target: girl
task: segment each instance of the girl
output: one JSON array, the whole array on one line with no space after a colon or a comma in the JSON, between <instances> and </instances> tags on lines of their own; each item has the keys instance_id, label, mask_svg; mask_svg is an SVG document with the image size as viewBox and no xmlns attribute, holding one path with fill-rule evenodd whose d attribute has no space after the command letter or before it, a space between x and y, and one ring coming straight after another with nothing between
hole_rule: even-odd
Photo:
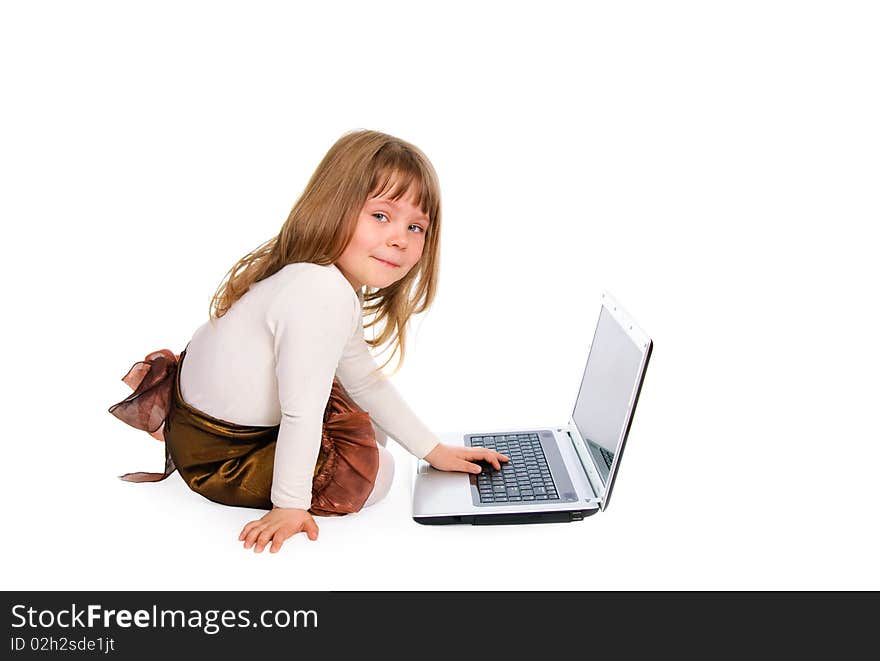
<instances>
[{"instance_id":1,"label":"girl","mask_svg":"<svg viewBox=\"0 0 880 661\"><path fill-rule=\"evenodd\" d=\"M286 539L301 531L315 541L319 531L312 515L346 515L378 501L388 492L394 471L392 455L384 447L388 434L413 455L441 470L480 473L479 459L496 467L510 458L489 449L445 445L422 423L383 374L368 350L392 338L403 362L409 317L430 307L437 287L441 216L438 178L426 156L412 144L380 132L361 130L344 134L323 158L277 236L246 255L230 269L211 301L209 317L178 356L166 349L150 353L122 378L135 392L109 409L115 416L165 442L166 464L164 473L131 473L121 476L126 481L159 481L177 469L190 488L208 499L227 505L270 509L262 518L247 523L239 536L246 549L278 551ZM380 336L370 342L364 338L363 314L376 313L368 327L385 320Z\"/></svg>"}]
</instances>

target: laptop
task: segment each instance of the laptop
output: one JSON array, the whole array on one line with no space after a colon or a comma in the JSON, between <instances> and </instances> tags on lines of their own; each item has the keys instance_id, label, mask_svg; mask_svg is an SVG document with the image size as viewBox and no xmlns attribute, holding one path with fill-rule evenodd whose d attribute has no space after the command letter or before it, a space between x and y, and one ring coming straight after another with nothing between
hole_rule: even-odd
<instances>
[{"instance_id":1,"label":"laptop","mask_svg":"<svg viewBox=\"0 0 880 661\"><path fill-rule=\"evenodd\" d=\"M451 445L491 448L511 458L498 470L484 462L481 474L437 470L422 459L417 460L412 479L412 516L420 524L505 524L577 521L607 508L654 344L609 292L602 293L600 312L571 417L566 424L520 428L488 428L483 431L437 433L442 442Z\"/></svg>"}]
</instances>

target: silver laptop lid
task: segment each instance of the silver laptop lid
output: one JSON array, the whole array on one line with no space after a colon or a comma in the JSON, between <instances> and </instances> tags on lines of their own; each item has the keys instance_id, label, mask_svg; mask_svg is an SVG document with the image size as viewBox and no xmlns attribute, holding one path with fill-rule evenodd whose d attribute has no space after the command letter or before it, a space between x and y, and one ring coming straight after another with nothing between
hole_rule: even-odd
<instances>
[{"instance_id":1,"label":"silver laptop lid","mask_svg":"<svg viewBox=\"0 0 880 661\"><path fill-rule=\"evenodd\" d=\"M572 416L572 422L589 451L601 479L600 491L597 495L603 511L607 506L638 398L653 345L652 341L617 302L607 290L602 296L602 306Z\"/></svg>"}]
</instances>

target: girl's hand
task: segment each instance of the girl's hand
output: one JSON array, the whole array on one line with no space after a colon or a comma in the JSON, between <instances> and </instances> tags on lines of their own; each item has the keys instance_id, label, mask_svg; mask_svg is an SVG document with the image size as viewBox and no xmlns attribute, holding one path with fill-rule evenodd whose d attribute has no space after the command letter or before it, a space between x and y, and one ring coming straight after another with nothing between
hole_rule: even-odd
<instances>
[{"instance_id":1,"label":"girl's hand","mask_svg":"<svg viewBox=\"0 0 880 661\"><path fill-rule=\"evenodd\" d=\"M291 508L281 508L275 507L260 519L246 524L239 537L239 541L244 541L244 548L247 549L255 545L254 552L262 552L268 543L272 542L270 552L275 553L280 549L284 541L300 531L305 532L313 542L318 538L318 527L312 516L307 510Z\"/></svg>"},{"instance_id":2,"label":"girl's hand","mask_svg":"<svg viewBox=\"0 0 880 661\"><path fill-rule=\"evenodd\" d=\"M492 464L495 468L501 470L500 461L510 461L509 457L488 448L481 448L457 446L453 446L440 443L424 457L425 461L429 462L432 466L440 470L473 473L480 473L482 468L471 461L485 460Z\"/></svg>"}]
</instances>

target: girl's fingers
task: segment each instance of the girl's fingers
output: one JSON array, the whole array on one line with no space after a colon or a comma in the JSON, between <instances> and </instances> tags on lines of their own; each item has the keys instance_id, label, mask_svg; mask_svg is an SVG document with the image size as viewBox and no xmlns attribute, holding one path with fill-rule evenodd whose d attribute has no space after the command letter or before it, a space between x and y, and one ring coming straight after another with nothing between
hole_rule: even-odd
<instances>
[{"instance_id":1,"label":"girl's fingers","mask_svg":"<svg viewBox=\"0 0 880 661\"><path fill-rule=\"evenodd\" d=\"M509 457L489 448L470 448L471 452L466 457L466 459L474 460L483 459L490 462L498 471L501 467L499 462L504 461L510 461Z\"/></svg>"},{"instance_id":2,"label":"girl's fingers","mask_svg":"<svg viewBox=\"0 0 880 661\"><path fill-rule=\"evenodd\" d=\"M259 526L256 526L248 532L246 537L244 546L246 549L249 548L255 544L260 533L263 527Z\"/></svg>"},{"instance_id":3,"label":"girl's fingers","mask_svg":"<svg viewBox=\"0 0 880 661\"><path fill-rule=\"evenodd\" d=\"M254 551L258 553L263 551L265 547L272 538L274 533L268 528L262 531L257 538L257 542L255 546Z\"/></svg>"},{"instance_id":4,"label":"girl's fingers","mask_svg":"<svg viewBox=\"0 0 880 661\"><path fill-rule=\"evenodd\" d=\"M500 470L500 464L499 457L498 453L488 449L485 449L477 458L483 459L489 462L496 470Z\"/></svg>"},{"instance_id":5,"label":"girl's fingers","mask_svg":"<svg viewBox=\"0 0 880 661\"><path fill-rule=\"evenodd\" d=\"M283 542L290 537L296 533L289 533L283 530L277 530L273 538L272 544L270 548L270 553L274 553L278 551L282 546Z\"/></svg>"},{"instance_id":6,"label":"girl's fingers","mask_svg":"<svg viewBox=\"0 0 880 661\"><path fill-rule=\"evenodd\" d=\"M318 536L319 530L317 525L313 519L307 519L304 523L302 530L306 533L310 540L315 541Z\"/></svg>"},{"instance_id":7,"label":"girl's fingers","mask_svg":"<svg viewBox=\"0 0 880 661\"><path fill-rule=\"evenodd\" d=\"M255 520L256 521L251 521L246 524L243 529L239 537L240 540L244 540L249 531L259 522Z\"/></svg>"}]
</instances>

